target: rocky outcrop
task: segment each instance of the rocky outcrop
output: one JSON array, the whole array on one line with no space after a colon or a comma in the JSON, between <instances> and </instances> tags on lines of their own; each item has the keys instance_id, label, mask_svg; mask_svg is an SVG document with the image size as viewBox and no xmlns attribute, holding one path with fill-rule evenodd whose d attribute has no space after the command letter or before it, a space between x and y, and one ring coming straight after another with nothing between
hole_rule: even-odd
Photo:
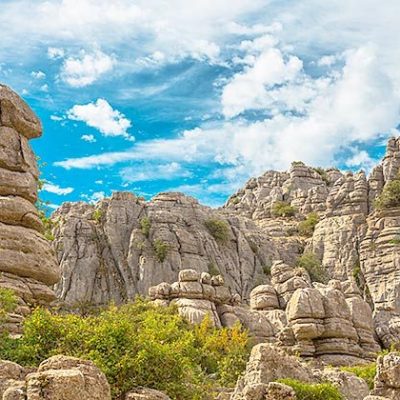
<instances>
[{"instance_id":1,"label":"rocky outcrop","mask_svg":"<svg viewBox=\"0 0 400 400\"><path fill-rule=\"evenodd\" d=\"M282 350L267 344L260 344L253 347L250 358L243 377L239 379L234 392L230 400L263 400L268 390L268 384L282 378L290 378L306 382L312 382L312 371L300 362L298 358L287 354Z\"/></svg>"},{"instance_id":2,"label":"rocky outcrop","mask_svg":"<svg viewBox=\"0 0 400 400\"><path fill-rule=\"evenodd\" d=\"M204 271L201 275L195 270L187 269L179 271L178 281L171 284L165 282L149 289L149 294L151 299L160 305L166 305L173 304L177 306L179 314L194 324L200 324L207 316L213 327L221 327L221 322L217 310L217 306L225 304L234 304L240 302L240 296L232 294L228 287L224 286L224 281L221 275L212 276Z\"/></svg>"},{"instance_id":3,"label":"rocky outcrop","mask_svg":"<svg viewBox=\"0 0 400 400\"><path fill-rule=\"evenodd\" d=\"M110 387L105 376L92 362L64 356L54 356L42 362L36 372L31 373L18 365L7 361L0 361L0 397L4 400L74 400L78 399L87 400L111 400Z\"/></svg>"},{"instance_id":4,"label":"rocky outcrop","mask_svg":"<svg viewBox=\"0 0 400 400\"><path fill-rule=\"evenodd\" d=\"M400 355L397 353L390 353L384 356L379 356L377 362L377 373L375 377L373 394L377 396L381 396L386 397L392 400L400 400Z\"/></svg>"},{"instance_id":5,"label":"rocky outcrop","mask_svg":"<svg viewBox=\"0 0 400 400\"><path fill-rule=\"evenodd\" d=\"M41 136L42 130L40 122L25 102L6 86L0 84L0 287L12 289L19 299L17 313L9 315L9 320L6 326L11 332L17 333L23 315L29 312L29 308L41 304L45 305L55 299L55 294L51 288L59 279L59 268L52 249L49 242L45 240L42 234L42 227L35 204L37 200L38 172L35 156L28 143L29 139Z\"/></svg>"},{"instance_id":6,"label":"rocky outcrop","mask_svg":"<svg viewBox=\"0 0 400 400\"><path fill-rule=\"evenodd\" d=\"M78 302L88 302L92 304L105 304L111 301L119 303L132 298L138 294L147 294L149 288L162 282L176 282L180 270L193 269L200 273L215 271L223 275L227 286L245 300L256 283L266 281L265 267L271 265L273 259L278 257L279 252L277 248L252 221L224 212L202 206L194 199L179 193L168 193L156 195L151 202L146 202L130 193L114 193L110 199L103 200L96 205L81 203L66 203L54 213L53 218L57 226L54 232L56 239L54 243L63 278L57 286L57 293L60 299L70 304ZM206 221L221 221L226 228L224 240L216 239L206 226Z\"/></svg>"},{"instance_id":7,"label":"rocky outcrop","mask_svg":"<svg viewBox=\"0 0 400 400\"><path fill-rule=\"evenodd\" d=\"M168 396L163 393L153 389L145 388L137 388L133 390L128 392L125 396L125 400L171 400Z\"/></svg>"}]
</instances>

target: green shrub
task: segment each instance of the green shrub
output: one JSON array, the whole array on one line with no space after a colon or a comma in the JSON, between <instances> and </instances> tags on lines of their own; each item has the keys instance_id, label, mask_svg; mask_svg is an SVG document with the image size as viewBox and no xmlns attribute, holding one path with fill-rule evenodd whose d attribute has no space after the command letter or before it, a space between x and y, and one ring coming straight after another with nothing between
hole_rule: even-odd
<instances>
[{"instance_id":1,"label":"green shrub","mask_svg":"<svg viewBox=\"0 0 400 400\"><path fill-rule=\"evenodd\" d=\"M42 233L46 240L50 241L54 241L56 239L55 238L52 232L55 226L55 225L51 218L47 217L44 204L37 204L38 208L38 214L39 218L41 221L43 226L42 231Z\"/></svg>"},{"instance_id":2,"label":"green shrub","mask_svg":"<svg viewBox=\"0 0 400 400\"><path fill-rule=\"evenodd\" d=\"M372 390L374 386L374 380L376 373L376 363L374 362L369 364L356 366L346 367L342 367L341 370L355 374L355 375L364 380L365 380L368 385L369 389Z\"/></svg>"},{"instance_id":3,"label":"green shrub","mask_svg":"<svg viewBox=\"0 0 400 400\"><path fill-rule=\"evenodd\" d=\"M297 266L305 269L309 273L310 277L313 282L317 282L326 283L329 279L328 275L317 256L313 253L309 252L305 252L298 258L297 262Z\"/></svg>"},{"instance_id":4,"label":"green shrub","mask_svg":"<svg viewBox=\"0 0 400 400\"><path fill-rule=\"evenodd\" d=\"M278 217L290 217L295 215L297 211L295 207L291 206L288 202L282 201L276 201L272 206L272 210L271 212L273 216Z\"/></svg>"},{"instance_id":5,"label":"green shrub","mask_svg":"<svg viewBox=\"0 0 400 400\"><path fill-rule=\"evenodd\" d=\"M271 275L271 265L263 265L262 270L263 268L263 273L266 275Z\"/></svg>"},{"instance_id":6,"label":"green shrub","mask_svg":"<svg viewBox=\"0 0 400 400\"><path fill-rule=\"evenodd\" d=\"M293 166L305 166L304 162L300 161L294 161L290 164Z\"/></svg>"},{"instance_id":7,"label":"green shrub","mask_svg":"<svg viewBox=\"0 0 400 400\"><path fill-rule=\"evenodd\" d=\"M14 293L11 289L4 288L0 288L0 325L4 323L5 322L7 318L7 314L14 311L17 305L17 301L16 297Z\"/></svg>"},{"instance_id":8,"label":"green shrub","mask_svg":"<svg viewBox=\"0 0 400 400\"><path fill-rule=\"evenodd\" d=\"M308 214L306 219L298 224L298 231L301 236L310 237L312 236L314 231L315 227L319 221L319 217L318 213L314 212Z\"/></svg>"},{"instance_id":9,"label":"green shrub","mask_svg":"<svg viewBox=\"0 0 400 400\"><path fill-rule=\"evenodd\" d=\"M99 223L101 220L103 215L103 211L100 209L95 209L92 214L92 219L97 223Z\"/></svg>"},{"instance_id":10,"label":"green shrub","mask_svg":"<svg viewBox=\"0 0 400 400\"><path fill-rule=\"evenodd\" d=\"M321 176L321 178L328 186L329 182L328 176L326 170L320 167L316 167L312 169Z\"/></svg>"},{"instance_id":11,"label":"green shrub","mask_svg":"<svg viewBox=\"0 0 400 400\"><path fill-rule=\"evenodd\" d=\"M156 257L159 262L163 262L165 259L169 249L169 245L166 243L159 239L158 239L154 241L153 246L154 252L155 250Z\"/></svg>"},{"instance_id":12,"label":"green shrub","mask_svg":"<svg viewBox=\"0 0 400 400\"><path fill-rule=\"evenodd\" d=\"M220 274L220 272L215 262L210 262L208 265L208 271L211 276L215 276Z\"/></svg>"},{"instance_id":13,"label":"green shrub","mask_svg":"<svg viewBox=\"0 0 400 400\"><path fill-rule=\"evenodd\" d=\"M226 243L229 239L229 226L227 222L222 220L212 218L205 221L204 224L210 233L218 242L222 243Z\"/></svg>"},{"instance_id":14,"label":"green shrub","mask_svg":"<svg viewBox=\"0 0 400 400\"><path fill-rule=\"evenodd\" d=\"M172 398L178 400L206 399L215 398L213 391L216 387L233 385L244 368L249 355L248 336L239 326L228 329L213 329L207 319L197 326L192 326L177 313L174 307L156 307L151 303L138 299L133 303L119 307L111 306L95 315L83 317L73 314L53 314L43 309L37 309L25 320L22 338L3 340L0 349L0 358L7 359L28 366L36 366L45 359L56 354L63 354L93 361L105 374L111 386L113 399L122 399L125 392L134 387L145 386L166 392Z\"/></svg>"},{"instance_id":15,"label":"green shrub","mask_svg":"<svg viewBox=\"0 0 400 400\"><path fill-rule=\"evenodd\" d=\"M380 209L386 209L400 206L400 179L396 179L386 184L382 192L375 201L375 208Z\"/></svg>"},{"instance_id":16,"label":"green shrub","mask_svg":"<svg viewBox=\"0 0 400 400\"><path fill-rule=\"evenodd\" d=\"M147 238L149 237L149 236L151 225L150 219L147 217L143 217L140 221L141 231L143 235Z\"/></svg>"},{"instance_id":17,"label":"green shrub","mask_svg":"<svg viewBox=\"0 0 400 400\"><path fill-rule=\"evenodd\" d=\"M343 398L339 391L333 384L329 383L312 384L303 382L293 379L286 378L278 380L278 382L285 384L293 388L296 394L297 400L343 400Z\"/></svg>"}]
</instances>

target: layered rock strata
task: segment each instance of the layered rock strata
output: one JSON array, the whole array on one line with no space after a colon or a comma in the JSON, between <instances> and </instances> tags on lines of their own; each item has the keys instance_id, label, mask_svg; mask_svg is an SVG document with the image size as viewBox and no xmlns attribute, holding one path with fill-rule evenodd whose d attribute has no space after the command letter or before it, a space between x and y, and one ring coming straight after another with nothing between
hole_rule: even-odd
<instances>
[{"instance_id":1,"label":"layered rock strata","mask_svg":"<svg viewBox=\"0 0 400 400\"><path fill-rule=\"evenodd\" d=\"M50 244L42 235L42 226L35 204L37 200L38 178L39 174L35 156L28 143L30 139L39 137L42 132L41 124L28 105L6 86L0 84L0 287L12 289L18 297L18 307L15 313L10 315L6 327L14 333L18 332L22 316L29 312L30 307L41 304L46 305L55 299L55 294L51 288L60 278L58 264Z\"/></svg>"}]
</instances>

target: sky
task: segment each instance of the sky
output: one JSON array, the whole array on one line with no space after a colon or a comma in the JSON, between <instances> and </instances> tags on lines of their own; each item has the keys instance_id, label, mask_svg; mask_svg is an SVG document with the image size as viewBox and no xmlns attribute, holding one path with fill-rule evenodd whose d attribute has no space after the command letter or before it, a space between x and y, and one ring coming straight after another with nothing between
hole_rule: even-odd
<instances>
[{"instance_id":1,"label":"sky","mask_svg":"<svg viewBox=\"0 0 400 400\"><path fill-rule=\"evenodd\" d=\"M65 201L96 201L117 191L131 191L148 199L162 191L180 191L198 198L202 203L215 207L221 205L250 178L271 169L288 170L292 161L301 160L309 165L357 171L362 168L368 173L384 154L387 137L399 135L400 113L400 23L400 2L396 0L296 0L114 0L0 0L0 81L12 87L27 101L43 122L44 132L42 137L31 142L40 159L43 178L47 181L40 196L54 209Z\"/></svg>"}]
</instances>

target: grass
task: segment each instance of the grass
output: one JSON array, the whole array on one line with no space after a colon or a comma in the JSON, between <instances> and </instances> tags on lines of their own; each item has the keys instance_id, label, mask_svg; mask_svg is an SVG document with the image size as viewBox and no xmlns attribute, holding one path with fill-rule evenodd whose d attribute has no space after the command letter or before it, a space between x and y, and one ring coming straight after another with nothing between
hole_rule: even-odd
<instances>
[{"instance_id":1,"label":"grass","mask_svg":"<svg viewBox=\"0 0 400 400\"><path fill-rule=\"evenodd\" d=\"M342 371L349 372L354 374L358 377L362 379L367 383L370 390L372 390L374 386L374 380L376 373L376 363L375 362L365 365L342 367L341 369Z\"/></svg>"},{"instance_id":2,"label":"grass","mask_svg":"<svg viewBox=\"0 0 400 400\"><path fill-rule=\"evenodd\" d=\"M344 400L338 389L330 383L325 383L313 384L307 383L293 379L285 378L277 381L293 388L296 394L296 400Z\"/></svg>"}]
</instances>

